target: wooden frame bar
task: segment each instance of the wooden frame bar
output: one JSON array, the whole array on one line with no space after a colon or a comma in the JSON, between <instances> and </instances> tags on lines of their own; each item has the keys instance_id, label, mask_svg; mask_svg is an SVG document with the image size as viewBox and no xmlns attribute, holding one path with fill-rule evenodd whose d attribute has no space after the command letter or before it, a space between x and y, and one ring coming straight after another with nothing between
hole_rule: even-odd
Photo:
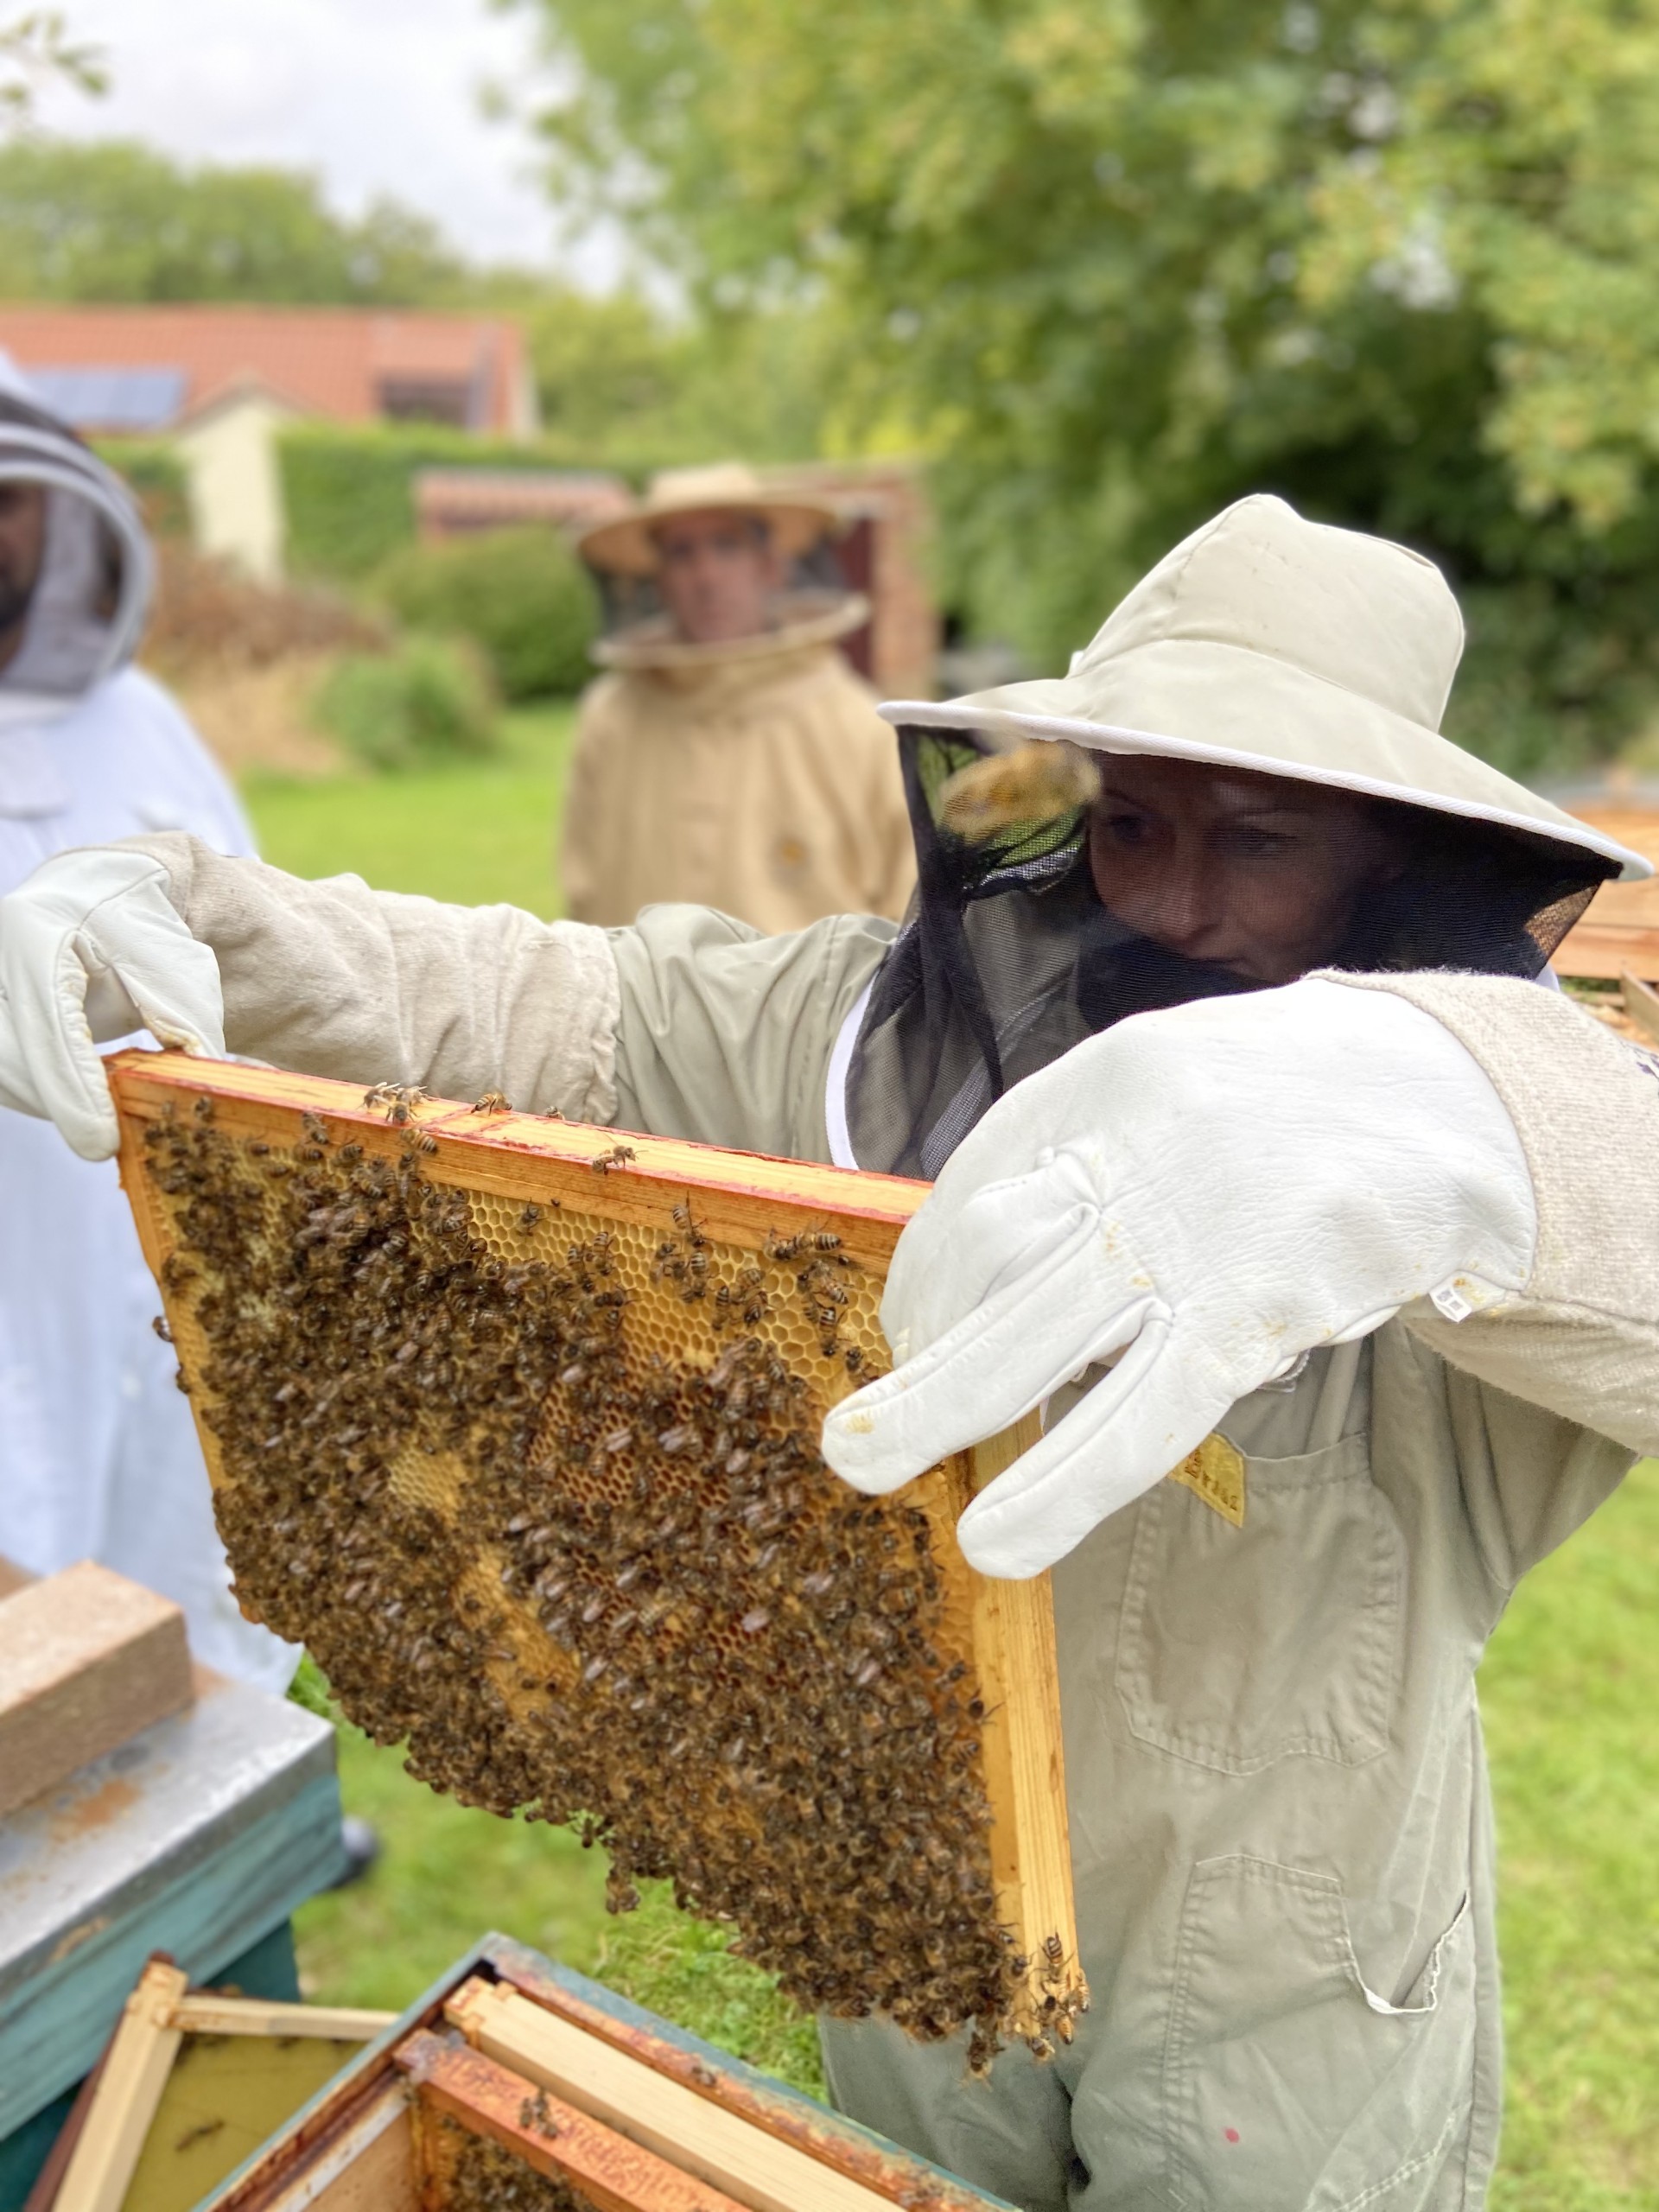
<instances>
[{"instance_id":1,"label":"wooden frame bar","mask_svg":"<svg viewBox=\"0 0 1659 2212\"><path fill-rule=\"evenodd\" d=\"M903 2206L906 2212L1011 2212L1007 2206L582 1976L501 1936L487 1936L198 2209L207 2212L443 2212L447 2155L434 2133L448 2120L562 2182L607 2212L756 2212L762 2202L781 2201L804 2212L845 2206ZM592 2111L597 2094L567 2095L550 2082L575 2071L638 2116L614 2126ZM448 2017L453 2012L530 2059L523 2065L467 2040ZM684 2118L694 2152L729 2177L724 2186L688 2160L677 2133ZM584 2044L593 2048L538 2067L541 2025L563 2054ZM1029 2063L1015 2050L998 2063Z\"/></svg>"},{"instance_id":2,"label":"wooden frame bar","mask_svg":"<svg viewBox=\"0 0 1659 2212\"><path fill-rule=\"evenodd\" d=\"M183 2031L173 2024L173 2012L186 1987L187 1975L167 1961L151 1961L126 2005L56 2199L54 2212L118 2212L182 2040Z\"/></svg>"}]
</instances>

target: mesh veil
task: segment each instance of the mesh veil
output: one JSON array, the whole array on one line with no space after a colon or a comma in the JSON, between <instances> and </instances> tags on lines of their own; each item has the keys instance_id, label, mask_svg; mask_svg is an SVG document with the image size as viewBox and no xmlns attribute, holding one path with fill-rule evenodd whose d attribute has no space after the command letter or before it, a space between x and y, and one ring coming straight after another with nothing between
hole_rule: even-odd
<instances>
[{"instance_id":1,"label":"mesh veil","mask_svg":"<svg viewBox=\"0 0 1659 2212\"><path fill-rule=\"evenodd\" d=\"M149 594L150 563L139 517L120 482L65 426L19 395L0 387L0 493L11 497L19 486L38 494L43 504L38 563L32 576L19 575L12 562L0 558L0 626L10 637L11 649L0 672L0 710L17 697L36 702L73 701L130 656L143 626Z\"/></svg>"},{"instance_id":2,"label":"mesh veil","mask_svg":"<svg viewBox=\"0 0 1659 2212\"><path fill-rule=\"evenodd\" d=\"M918 863L918 889L903 926L875 978L850 1059L846 1091L849 1135L861 1166L931 1179L1001 1093L1087 1037L1129 1015L1211 995L1266 988L1230 966L1170 950L1182 932L1136 900L1131 920L1113 910L1113 861L1090 861L1088 813L1077 806L1053 821L1017 823L972 844L942 825L938 795L946 780L986 749L971 732L908 728L899 737ZM1350 802L1322 836L1357 841L1387 846L1390 863L1350 901L1305 965L1382 972L1442 969L1535 978L1614 866L1594 853L1399 801ZM1320 855L1339 874L1346 855L1329 850ZM1179 764L1192 778L1216 773L1195 764Z\"/></svg>"}]
</instances>

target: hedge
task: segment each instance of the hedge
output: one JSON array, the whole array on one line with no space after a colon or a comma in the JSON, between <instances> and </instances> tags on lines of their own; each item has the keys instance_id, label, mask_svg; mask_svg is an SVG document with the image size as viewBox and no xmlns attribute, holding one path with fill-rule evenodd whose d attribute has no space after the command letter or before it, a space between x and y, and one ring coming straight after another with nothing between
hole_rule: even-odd
<instances>
[{"instance_id":1,"label":"hedge","mask_svg":"<svg viewBox=\"0 0 1659 2212\"><path fill-rule=\"evenodd\" d=\"M279 435L278 457L287 525L286 558L291 574L353 580L366 576L416 536L414 478L423 468L444 466L521 469L580 468L595 466L591 455L562 446L482 437L433 425L388 425L352 429L308 424L292 426ZM620 471L642 481L651 465L643 460L640 467Z\"/></svg>"}]
</instances>

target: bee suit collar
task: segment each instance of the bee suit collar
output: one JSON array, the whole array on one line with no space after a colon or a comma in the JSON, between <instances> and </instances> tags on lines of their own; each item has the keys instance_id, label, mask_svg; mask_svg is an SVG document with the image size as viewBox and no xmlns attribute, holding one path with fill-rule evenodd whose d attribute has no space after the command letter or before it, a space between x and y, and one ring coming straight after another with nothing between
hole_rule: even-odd
<instances>
[{"instance_id":1,"label":"bee suit collar","mask_svg":"<svg viewBox=\"0 0 1659 2212\"><path fill-rule=\"evenodd\" d=\"M1278 497L1259 494L1239 501L1173 548L1115 610L1061 677L1015 683L944 702L891 702L879 710L896 726L976 731L991 747L1058 738L1098 752L1161 755L1319 783L1549 838L1615 861L1627 880L1652 874L1649 861L1539 797L1440 734L1440 722L1464 644L1464 625L1450 587L1427 558L1384 539L1307 521Z\"/></svg>"}]
</instances>

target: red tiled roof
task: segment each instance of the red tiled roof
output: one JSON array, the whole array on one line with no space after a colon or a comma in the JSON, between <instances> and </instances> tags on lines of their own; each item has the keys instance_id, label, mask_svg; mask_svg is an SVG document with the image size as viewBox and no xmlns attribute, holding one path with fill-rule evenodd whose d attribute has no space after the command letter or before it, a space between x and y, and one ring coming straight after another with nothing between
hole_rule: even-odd
<instances>
[{"instance_id":1,"label":"red tiled roof","mask_svg":"<svg viewBox=\"0 0 1659 2212\"><path fill-rule=\"evenodd\" d=\"M522 333L508 320L374 309L216 306L60 307L18 304L0 307L0 345L23 369L170 367L187 376L186 414L232 387L253 379L267 384L307 410L341 423L367 423L382 416L385 383L471 383L481 396L476 428L505 434L524 429L515 403L526 375Z\"/></svg>"}]
</instances>

